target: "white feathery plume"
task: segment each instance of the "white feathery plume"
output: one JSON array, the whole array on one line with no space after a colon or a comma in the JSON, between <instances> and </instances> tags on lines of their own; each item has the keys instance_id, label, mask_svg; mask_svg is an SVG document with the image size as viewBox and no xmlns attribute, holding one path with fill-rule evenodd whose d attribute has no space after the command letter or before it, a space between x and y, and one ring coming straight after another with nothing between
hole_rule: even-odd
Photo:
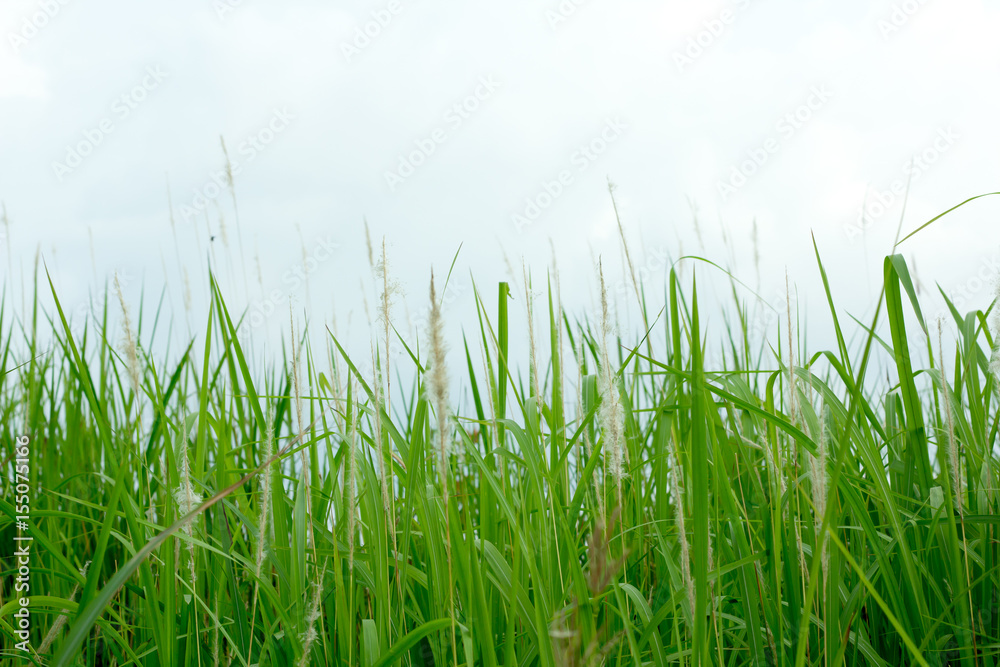
<instances>
[{"instance_id":1,"label":"white feathery plume","mask_svg":"<svg viewBox=\"0 0 1000 667\"><path fill-rule=\"evenodd\" d=\"M828 498L827 475L827 452L826 431L823 406L821 401L818 416L819 426L817 455L815 457L809 454L808 458L812 483L812 495L815 512L815 529L817 539L822 546L821 553L824 584L828 578L829 558L828 546L825 534L820 534L821 527L825 516Z\"/></svg>"},{"instance_id":2,"label":"white feathery plume","mask_svg":"<svg viewBox=\"0 0 1000 667\"><path fill-rule=\"evenodd\" d=\"M955 434L950 393L946 376L942 337L942 325L939 319L938 324L939 346L939 353L941 357L941 385L946 416L947 432L948 439L947 444L947 451L951 472L952 489L956 507L960 515L965 515L962 501L963 495L963 488Z\"/></svg>"},{"instance_id":3,"label":"white feathery plume","mask_svg":"<svg viewBox=\"0 0 1000 667\"><path fill-rule=\"evenodd\" d=\"M448 442L448 377L445 359L445 348L442 313L435 289L433 272L432 271L429 292L430 303L429 324L429 335L431 362L428 381L428 395L437 415L439 443L438 472L442 488L444 507L446 537L445 541L449 572L449 600L452 623L451 642L454 661L457 665L457 655L453 585L452 555L450 535L450 501L447 470Z\"/></svg>"},{"instance_id":4,"label":"white feathery plume","mask_svg":"<svg viewBox=\"0 0 1000 667\"><path fill-rule=\"evenodd\" d=\"M310 604L308 612L306 616L306 628L300 637L303 647L303 653L298 663L298 667L305 667L310 664L310 659L312 646L318 637L316 629L316 623L320 616L320 605L322 589L321 582L322 576L318 575L317 580L311 583L310 587L312 591L310 598Z\"/></svg>"},{"instance_id":5,"label":"white feathery plume","mask_svg":"<svg viewBox=\"0 0 1000 667\"><path fill-rule=\"evenodd\" d=\"M216 200L214 204L218 218L220 234L224 249L228 252L229 248L229 244L228 233L223 212L219 206Z\"/></svg>"},{"instance_id":6,"label":"white feathery plume","mask_svg":"<svg viewBox=\"0 0 1000 667\"><path fill-rule=\"evenodd\" d=\"M375 267L374 255L369 226L366 217L363 216L363 218L367 251L367 255L370 268L374 271Z\"/></svg>"},{"instance_id":7,"label":"white feathery plume","mask_svg":"<svg viewBox=\"0 0 1000 667\"><path fill-rule=\"evenodd\" d=\"M180 440L180 448L178 454L178 461L180 476L180 484L174 491L174 498L178 508L179 517L185 517L199 507L203 501L202 496L194 490L191 480L187 441L188 437L185 433ZM189 565L192 589L196 582L195 558L193 542L188 541L188 549L190 557ZM189 537L193 536L193 526L194 520L185 523L182 529Z\"/></svg>"},{"instance_id":8,"label":"white feathery plume","mask_svg":"<svg viewBox=\"0 0 1000 667\"><path fill-rule=\"evenodd\" d=\"M37 652L38 654L45 655L48 651L52 643L62 629L65 625L68 619L67 613L63 612L58 617L44 638L42 643ZM72 603L80 589L79 582L74 588L69 599ZM80 571L85 578L91 561L87 561Z\"/></svg>"},{"instance_id":9,"label":"white feathery plume","mask_svg":"<svg viewBox=\"0 0 1000 667\"><path fill-rule=\"evenodd\" d=\"M439 476L447 498L448 489L446 471L448 452L448 378L445 360L445 348L442 316L435 289L433 273L432 272L430 286L430 297L431 303L428 323L431 360L427 389L429 397L436 411L439 425Z\"/></svg>"},{"instance_id":10,"label":"white feathery plume","mask_svg":"<svg viewBox=\"0 0 1000 667\"><path fill-rule=\"evenodd\" d=\"M258 538L255 559L255 575L259 579L265 556L270 527L269 521L270 517L270 508L272 489L272 465L269 461L273 455L273 427L272 418L269 412L267 418L266 431L263 450L261 456L264 466L258 474L258 482L261 496L258 514Z\"/></svg>"},{"instance_id":11,"label":"white feathery plume","mask_svg":"<svg viewBox=\"0 0 1000 667\"><path fill-rule=\"evenodd\" d=\"M385 392L384 407L387 414L391 415L390 331L392 327L391 318L392 307L401 290L398 282L390 278L385 239L383 236L381 257L376 264L377 279L381 282L381 289L379 305L379 321L383 325L384 359L382 375L385 381ZM390 480L386 477L383 486L383 499L386 515L389 519L389 523L394 554L396 550L395 517ZM384 459L387 454L380 450L380 459L385 467ZM384 476L391 475L391 466L382 472Z\"/></svg>"},{"instance_id":12,"label":"white feathery plume","mask_svg":"<svg viewBox=\"0 0 1000 667\"><path fill-rule=\"evenodd\" d=\"M792 313L790 293L790 283L788 273L786 268L786 312L787 322L789 386L788 390L789 400L789 413L793 424L798 425L800 421L795 374L795 366L792 327ZM808 577L808 573L805 563L804 547L800 530L796 529L795 534L803 585L803 588ZM795 465L795 475L798 476L799 464L797 441L792 437L791 442L791 455Z\"/></svg>"},{"instance_id":13,"label":"white feathery plume","mask_svg":"<svg viewBox=\"0 0 1000 667\"><path fill-rule=\"evenodd\" d=\"M673 446L668 453L668 457L671 459L670 472L675 508L675 520L677 525L681 554L681 568L683 581L692 615L695 609L696 599L694 585L691 573L690 548L686 531L684 504L683 472L680 467L680 456L678 443L672 438Z\"/></svg>"},{"instance_id":14,"label":"white feathery plume","mask_svg":"<svg viewBox=\"0 0 1000 667\"><path fill-rule=\"evenodd\" d=\"M608 304L607 291L600 263L598 268L601 292L601 359L599 380L600 384L601 402L599 410L599 419L604 437L604 449L607 468L618 487L619 505L621 504L621 494L620 485L623 475L622 452L622 444L624 428L624 413L616 384L609 352L609 340L612 336Z\"/></svg>"},{"instance_id":15,"label":"white feathery plume","mask_svg":"<svg viewBox=\"0 0 1000 667\"><path fill-rule=\"evenodd\" d=\"M294 319L290 303L289 310L291 337L293 386L297 424L300 431L304 430L303 412L300 373L300 361L301 351L296 334ZM308 448L303 447L300 452L304 490L306 494L306 504L307 516L311 516L311 471L308 454ZM311 521L306 523L308 528L308 547L315 548L314 532Z\"/></svg>"},{"instance_id":16,"label":"white feathery plume","mask_svg":"<svg viewBox=\"0 0 1000 667\"><path fill-rule=\"evenodd\" d=\"M264 464L258 475L259 488L262 496L258 516L258 538L255 561L255 579L253 601L251 616L251 651L253 642L253 625L255 620L261 573L266 553L267 540L270 536L271 528L270 524L272 484L272 461L274 446L274 435L273 418L269 410L266 419L264 446L262 457Z\"/></svg>"},{"instance_id":17,"label":"white feathery plume","mask_svg":"<svg viewBox=\"0 0 1000 667\"><path fill-rule=\"evenodd\" d=\"M374 377L372 387L373 399L373 423L374 437L379 464L379 472L382 500L387 524L391 527L390 532L394 553L396 549L395 523L390 502L389 489L389 477L390 471L386 466L386 454L381 414L385 407L382 396L382 373L378 363L375 344L372 348L372 360Z\"/></svg>"},{"instance_id":18,"label":"white feathery plume","mask_svg":"<svg viewBox=\"0 0 1000 667\"><path fill-rule=\"evenodd\" d=\"M533 396L539 396L538 372L534 330L534 312L533 308L534 300L534 296L531 290L531 281L530 276L525 265L522 263L522 268L524 283L526 311L529 339L529 369L531 389Z\"/></svg>"},{"instance_id":19,"label":"white feathery plume","mask_svg":"<svg viewBox=\"0 0 1000 667\"><path fill-rule=\"evenodd\" d=\"M240 258L244 281L244 288L249 298L249 282L247 277L246 262L240 219L235 188L233 167L224 139L220 134L220 142L225 159L225 182L231 196L238 235ZM223 235L224 243L228 246L225 235ZM220 209L220 222L222 217Z\"/></svg>"},{"instance_id":20,"label":"white feathery plume","mask_svg":"<svg viewBox=\"0 0 1000 667\"><path fill-rule=\"evenodd\" d=\"M955 497L955 505L958 511L962 529L962 538L965 566L966 584L968 592L968 601L971 610L973 605L972 594L972 584L970 578L969 553L964 520L963 491L962 480L955 436L951 402L946 376L942 338L942 322L938 319L939 351L941 358L941 382L946 410L948 434L948 453L952 476L953 493Z\"/></svg>"},{"instance_id":21,"label":"white feathery plume","mask_svg":"<svg viewBox=\"0 0 1000 667\"><path fill-rule=\"evenodd\" d=\"M122 311L123 316L122 325L125 336L125 341L123 346L126 357L130 381L138 404L140 384L140 368L136 341L132 326L129 310L124 297L117 272L114 277L114 284L116 292Z\"/></svg>"},{"instance_id":22,"label":"white feathery plume","mask_svg":"<svg viewBox=\"0 0 1000 667\"><path fill-rule=\"evenodd\" d=\"M789 400L789 413L793 423L798 423L798 411L796 391L794 351L793 345L790 290L789 277L786 269L786 306L788 350Z\"/></svg>"},{"instance_id":23,"label":"white feathery plume","mask_svg":"<svg viewBox=\"0 0 1000 667\"><path fill-rule=\"evenodd\" d=\"M264 290L262 268L260 259L259 246L255 238L255 265L259 288L261 293L263 299Z\"/></svg>"},{"instance_id":24,"label":"white feathery plume","mask_svg":"<svg viewBox=\"0 0 1000 667\"><path fill-rule=\"evenodd\" d=\"M183 268L184 296L184 304L186 313L190 314L192 307L192 295L190 285L189 274L185 265Z\"/></svg>"},{"instance_id":25,"label":"white feathery plume","mask_svg":"<svg viewBox=\"0 0 1000 667\"><path fill-rule=\"evenodd\" d=\"M310 290L310 278L311 271L308 270L309 262L309 257L300 223L295 224L300 240L300 249L302 265L302 268L305 273L304 285L305 297L305 303L307 304L311 303Z\"/></svg>"}]
</instances>

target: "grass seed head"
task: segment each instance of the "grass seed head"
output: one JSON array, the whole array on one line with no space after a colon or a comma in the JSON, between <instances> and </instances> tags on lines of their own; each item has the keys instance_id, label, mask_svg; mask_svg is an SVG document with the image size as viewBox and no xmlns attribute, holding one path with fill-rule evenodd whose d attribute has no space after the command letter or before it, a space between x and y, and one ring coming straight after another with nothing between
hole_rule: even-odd
<instances>
[{"instance_id":1,"label":"grass seed head","mask_svg":"<svg viewBox=\"0 0 1000 667\"><path fill-rule=\"evenodd\" d=\"M599 265L599 272L601 295L601 365L599 378L601 391L601 402L599 412L599 419L604 437L604 446L607 453L607 465L609 473L619 487L623 476L622 447L624 427L624 413L609 352L609 340L612 335L608 305L607 291L603 273Z\"/></svg>"},{"instance_id":2,"label":"grass seed head","mask_svg":"<svg viewBox=\"0 0 1000 667\"><path fill-rule=\"evenodd\" d=\"M129 310L124 297L117 272L114 278L115 291L122 311L122 325L125 338L123 349L126 358L129 376L137 401L139 396L141 373L136 340L133 331Z\"/></svg>"},{"instance_id":3,"label":"grass seed head","mask_svg":"<svg viewBox=\"0 0 1000 667\"><path fill-rule=\"evenodd\" d=\"M270 461L273 455L273 444L274 440L273 421L269 410L267 417L266 432L261 457L265 465L258 474L258 480L260 491L260 507L258 513L258 538L255 559L255 575L259 578L266 552L269 528L270 508L272 489L272 465Z\"/></svg>"},{"instance_id":4,"label":"grass seed head","mask_svg":"<svg viewBox=\"0 0 1000 667\"><path fill-rule=\"evenodd\" d=\"M185 516L191 513L201 505L203 501L203 497L194 490L192 485L188 482L177 487L174 491L174 497L178 507L178 512L181 516ZM186 525L186 530L190 531L190 522Z\"/></svg>"},{"instance_id":5,"label":"grass seed head","mask_svg":"<svg viewBox=\"0 0 1000 667\"><path fill-rule=\"evenodd\" d=\"M427 387L428 396L437 413L440 433L440 454L442 458L442 465L446 463L447 449L446 443L447 439L448 395L449 380L446 362L446 348L442 313L435 287L434 276L432 271L429 290L430 310L428 321L428 336L430 345L431 365L428 371L429 375Z\"/></svg>"},{"instance_id":6,"label":"grass seed head","mask_svg":"<svg viewBox=\"0 0 1000 667\"><path fill-rule=\"evenodd\" d=\"M365 232L365 236L367 251L367 255L370 268L374 271L375 269L375 262L369 226L366 218L363 217Z\"/></svg>"},{"instance_id":7,"label":"grass seed head","mask_svg":"<svg viewBox=\"0 0 1000 667\"><path fill-rule=\"evenodd\" d=\"M938 327L941 385L946 418L947 452L951 476L952 493L955 499L956 508L961 515L963 511L963 484L960 469L960 460L958 454L958 446L955 434L952 406L952 395L948 385L942 339L942 324L939 319Z\"/></svg>"},{"instance_id":8,"label":"grass seed head","mask_svg":"<svg viewBox=\"0 0 1000 667\"><path fill-rule=\"evenodd\" d=\"M682 578L691 612L694 612L696 600L694 584L691 573L690 544L687 537L684 504L683 470L680 465L679 445L672 437L673 445L668 452L672 493L674 504L674 516L677 528L680 549Z\"/></svg>"},{"instance_id":9,"label":"grass seed head","mask_svg":"<svg viewBox=\"0 0 1000 667\"><path fill-rule=\"evenodd\" d=\"M819 408L818 421L817 456L808 455L812 485L812 495L815 512L814 520L817 538L822 545L821 553L824 583L828 579L829 559L829 548L824 535L820 534L826 511L828 498L827 453L826 428L822 403Z\"/></svg>"},{"instance_id":10,"label":"grass seed head","mask_svg":"<svg viewBox=\"0 0 1000 667\"><path fill-rule=\"evenodd\" d=\"M302 655L298 663L298 667L305 667L310 664L312 646L318 638L318 633L316 629L316 624L320 617L320 604L322 596L322 570L317 570L316 580L312 582L310 586L311 592L308 611L304 619L306 627L300 636L303 648Z\"/></svg>"}]
</instances>

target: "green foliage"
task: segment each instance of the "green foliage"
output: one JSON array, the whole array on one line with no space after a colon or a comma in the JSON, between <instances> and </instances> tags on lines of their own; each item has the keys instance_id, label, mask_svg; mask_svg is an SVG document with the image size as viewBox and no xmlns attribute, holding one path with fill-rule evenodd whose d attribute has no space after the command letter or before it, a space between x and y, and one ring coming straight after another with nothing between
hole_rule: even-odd
<instances>
[{"instance_id":1,"label":"green foliage","mask_svg":"<svg viewBox=\"0 0 1000 667\"><path fill-rule=\"evenodd\" d=\"M562 313L553 276L546 301L545 359L509 360L510 332L528 324L510 308L511 290L501 282L496 301L475 292L479 331L449 352L448 368L462 370L469 406L452 399L445 415L430 397L437 360L427 344L401 340L408 355L403 369L390 365L383 346L373 357L379 375L366 374L331 334L325 342L329 368L321 370L310 344L262 373L251 367L239 325L213 282L211 311L203 333L168 367L141 347L138 394L107 323L75 333L50 285L55 307L39 335L39 295L30 320L16 319L0 304L0 437L6 484L0 503L0 544L14 544L13 449L18 435L31 438L32 647L27 658L14 651L14 561L3 553L0 663L68 665L404 665L560 666L565 665L997 665L1000 627L996 378L990 368L994 342L984 311L955 316L958 340L947 360L925 321L902 256L887 257L881 306L850 346L817 250L838 349L809 356L783 321L769 361L751 346L753 324L741 303L722 356L710 354L696 288L671 271L664 308L641 337L613 339L611 354L602 354L602 328ZM624 475L608 469L605 433L620 428ZM382 403L389 376L414 378L411 387L394 385L392 408ZM620 410L601 410L609 386L620 397ZM880 361L893 377L887 387L873 377ZM141 342L157 337L154 329L134 332Z\"/></svg>"}]
</instances>

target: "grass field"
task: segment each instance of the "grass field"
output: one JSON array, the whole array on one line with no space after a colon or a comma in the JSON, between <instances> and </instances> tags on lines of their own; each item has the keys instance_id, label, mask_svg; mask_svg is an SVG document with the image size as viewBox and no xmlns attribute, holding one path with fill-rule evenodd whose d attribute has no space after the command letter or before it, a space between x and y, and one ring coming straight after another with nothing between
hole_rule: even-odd
<instances>
[{"instance_id":1,"label":"grass field","mask_svg":"<svg viewBox=\"0 0 1000 667\"><path fill-rule=\"evenodd\" d=\"M290 331L284 356L259 373L240 340L240 314L230 311L216 283L199 334L168 354L151 353L165 314L109 296L88 327L73 327L41 267L30 312L15 315L10 298L0 308L0 414L4 487L0 503L2 654L4 664L97 665L458 665L509 666L602 665L1000 665L1000 579L995 342L990 312L952 313L943 337L923 315L903 257L888 256L877 315L863 323L838 310L817 249L816 268L823 274L835 348L809 352L791 319L774 321L767 345L753 340L750 312L735 280L723 346L706 332L695 279L671 271L662 287L629 285L647 329L618 335L607 305L591 322L562 311L554 274L531 319L513 309L508 283L476 287L477 320L463 323L470 337L445 346L440 301L446 275L429 292L430 326L418 341L398 339L387 318L375 325L372 359L351 359L330 331ZM17 545L30 544L29 590L19 589ZM406 344L406 369L386 366L386 347ZM508 358L513 337L533 340L528 358ZM27 638L17 636L24 595L31 613ZM460 411L455 386L472 397ZM694 261L699 276L715 269Z\"/></svg>"}]
</instances>

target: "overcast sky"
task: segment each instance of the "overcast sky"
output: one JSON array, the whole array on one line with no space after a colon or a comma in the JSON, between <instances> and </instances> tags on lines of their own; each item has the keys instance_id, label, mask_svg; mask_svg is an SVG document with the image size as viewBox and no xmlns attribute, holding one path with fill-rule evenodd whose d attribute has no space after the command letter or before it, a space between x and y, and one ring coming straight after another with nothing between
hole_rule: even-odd
<instances>
[{"instance_id":1,"label":"overcast sky","mask_svg":"<svg viewBox=\"0 0 1000 667\"><path fill-rule=\"evenodd\" d=\"M183 0L155 3L114 0L3 0L0 9L0 192L10 225L0 229L6 290L16 295L39 247L65 301L73 307L118 270L129 299L154 298L166 283L178 333L187 333L186 317L202 323L209 260L235 302L265 317L271 304L279 314L259 328L261 337L287 326L289 301L313 319L367 335L361 290L372 290L363 219L377 245L384 236L391 269L405 295L396 317L419 320L431 268L444 274L461 245L447 314L473 327L472 279L493 302L497 283L525 264L540 278L556 256L566 307L581 314L593 308L595 257L602 256L612 289L625 301L620 245L607 183L610 178L640 278L653 293L662 290L668 260L697 253L726 267L777 305L787 271L801 302L823 310L811 234L823 253L840 307L861 315L876 296L882 257L891 250L909 181L904 232L972 195L999 190L1000 3L975 1L736 0L697 3L593 0L457 4L418 0L345 1ZM999 199L985 198L962 209L899 248L915 265L926 294L937 283L971 309L990 303L1000 262ZM221 135L229 152L239 214L226 187ZM184 315L185 272L193 311Z\"/></svg>"}]
</instances>

